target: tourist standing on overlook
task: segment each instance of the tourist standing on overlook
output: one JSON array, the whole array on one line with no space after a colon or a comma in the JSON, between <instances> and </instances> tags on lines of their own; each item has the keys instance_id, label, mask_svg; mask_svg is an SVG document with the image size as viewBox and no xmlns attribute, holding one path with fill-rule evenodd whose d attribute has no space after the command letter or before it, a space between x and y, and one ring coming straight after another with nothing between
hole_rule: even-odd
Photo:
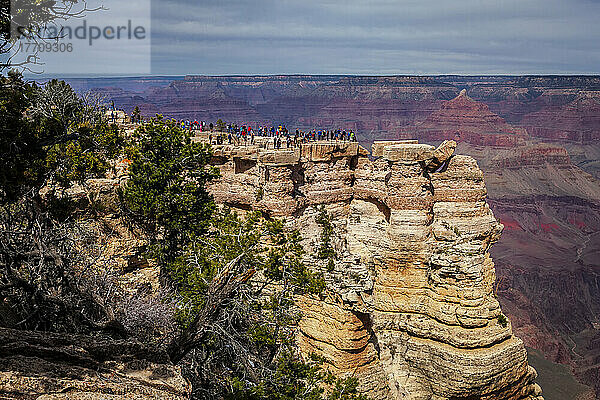
<instances>
[{"instance_id":1,"label":"tourist standing on overlook","mask_svg":"<svg viewBox=\"0 0 600 400\"><path fill-rule=\"evenodd\" d=\"M220 129L224 133L220 140L216 136L216 144L222 144L227 137L227 144L239 145L243 142L244 146L259 144L264 147L269 147L268 142L261 141L257 141L256 137L264 137L273 138L273 149L281 149L283 140L287 148L297 147L304 143L327 141L344 141L357 142L357 136L353 129L348 130L344 129L319 129L301 130L297 128L292 132L283 124L275 126L262 125L258 125L254 128L249 124L239 125L235 124L222 125ZM204 120L200 122L196 121L184 120L180 121L181 127L185 129L189 127L190 131L198 129L202 132L205 126L213 132L216 126L211 123L207 124ZM209 141L212 142L212 135L209 135Z\"/></svg>"}]
</instances>

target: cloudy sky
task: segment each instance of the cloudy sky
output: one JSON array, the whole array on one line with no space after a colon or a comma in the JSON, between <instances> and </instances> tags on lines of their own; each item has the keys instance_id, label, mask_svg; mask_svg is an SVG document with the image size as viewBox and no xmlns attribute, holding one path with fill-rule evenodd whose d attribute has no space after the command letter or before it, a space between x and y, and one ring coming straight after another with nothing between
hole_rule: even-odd
<instances>
[{"instance_id":1,"label":"cloudy sky","mask_svg":"<svg viewBox=\"0 0 600 400\"><path fill-rule=\"evenodd\" d=\"M137 75L148 69L153 75L222 74L551 74L600 74L600 0L294 0L88 0L88 2L102 2L114 10L101 15L98 26L107 26L129 19L148 27L152 44L145 48L140 41L127 45L121 41L97 41L90 48L84 40L69 59L66 54L53 55L57 62L47 64L47 70L64 71L87 71L91 74L111 73ZM134 56L148 61L132 62ZM127 13L119 10L126 4Z\"/></svg>"},{"instance_id":2,"label":"cloudy sky","mask_svg":"<svg viewBox=\"0 0 600 400\"><path fill-rule=\"evenodd\" d=\"M157 74L275 74L279 73L342 74L477 74L600 73L600 0L353 0L343 1L321 0L152 0L152 73Z\"/></svg>"}]
</instances>

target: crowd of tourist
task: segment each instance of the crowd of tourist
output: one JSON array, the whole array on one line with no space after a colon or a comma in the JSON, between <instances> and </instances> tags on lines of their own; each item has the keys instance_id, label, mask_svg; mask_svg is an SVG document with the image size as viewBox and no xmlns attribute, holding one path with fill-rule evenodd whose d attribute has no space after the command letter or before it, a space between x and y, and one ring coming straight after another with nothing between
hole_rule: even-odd
<instances>
[{"instance_id":1,"label":"crowd of tourist","mask_svg":"<svg viewBox=\"0 0 600 400\"><path fill-rule=\"evenodd\" d=\"M215 127L212 123L207 123L206 121L202 121L194 120L195 121L187 120L182 120L184 121L180 121L180 124L183 129L195 131L206 132L212 131L216 128Z\"/></svg>"},{"instance_id":2,"label":"crowd of tourist","mask_svg":"<svg viewBox=\"0 0 600 400\"><path fill-rule=\"evenodd\" d=\"M297 147L303 143L319 141L357 141L356 133L352 130L339 129L333 130L320 130L314 129L305 131L297 129L293 131L288 130L285 125L273 126L259 126L255 128L246 125L238 126L235 124L229 124L221 131L213 132L208 136L211 144L255 145L256 141L256 137L261 137L272 138L272 141L261 141L262 144L266 144L270 147L269 143L272 143L272 148L276 149Z\"/></svg>"},{"instance_id":3,"label":"crowd of tourist","mask_svg":"<svg viewBox=\"0 0 600 400\"><path fill-rule=\"evenodd\" d=\"M253 145L257 143L256 137L269 138L273 140L260 140L260 144L267 147L276 149L297 147L304 143L320 141L357 141L356 133L352 130L340 129L329 130L319 129L302 130L298 129L291 131L285 125L273 126L259 126L253 127L249 125L225 124L220 120L215 124L204 121L186 119L177 121L180 127L185 130L209 133L209 140L211 144ZM128 117L124 111L115 109L114 102L111 107L109 117L111 121L116 121L119 112ZM143 121L137 108L132 112L130 122L139 124Z\"/></svg>"}]
</instances>

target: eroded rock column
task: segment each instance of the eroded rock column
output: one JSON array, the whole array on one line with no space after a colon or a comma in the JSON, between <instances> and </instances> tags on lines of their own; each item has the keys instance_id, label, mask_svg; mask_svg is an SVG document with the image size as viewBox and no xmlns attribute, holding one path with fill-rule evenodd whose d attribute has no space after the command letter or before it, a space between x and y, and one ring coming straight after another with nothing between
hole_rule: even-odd
<instances>
[{"instance_id":1,"label":"eroded rock column","mask_svg":"<svg viewBox=\"0 0 600 400\"><path fill-rule=\"evenodd\" d=\"M307 253L306 264L324 273L327 283L327 295L322 298L303 297L298 300L304 316L299 326L298 343L305 353L316 352L324 357L332 371L341 376L356 376L361 389L374 399L540 399L540 388L534 383L535 371L527 365L525 349L520 339L513 336L510 323L502 314L493 291L495 276L489 249L498 239L502 229L487 205L483 175L473 158L453 155L455 143L447 141L437 148L412 141L376 142L373 161L357 143L322 142L302 145L299 149L279 150L220 148L215 163L220 166L223 177L210 188L218 201L238 208L260 210L271 216L285 217L289 226L300 230ZM327 261L316 258L321 228L316 224L317 206L325 206L334 226L332 241L337 256L332 269L327 267Z\"/></svg>"}]
</instances>

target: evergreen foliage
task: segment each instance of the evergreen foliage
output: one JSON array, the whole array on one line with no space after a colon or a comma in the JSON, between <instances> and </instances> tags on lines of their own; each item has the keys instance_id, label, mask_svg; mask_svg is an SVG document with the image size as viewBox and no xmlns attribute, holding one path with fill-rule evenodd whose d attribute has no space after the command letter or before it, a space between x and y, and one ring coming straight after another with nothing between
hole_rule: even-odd
<instances>
[{"instance_id":1,"label":"evergreen foliage","mask_svg":"<svg viewBox=\"0 0 600 400\"><path fill-rule=\"evenodd\" d=\"M191 142L190 133L180 128L175 121L165 121L160 116L137 128L128 149L128 155L131 160L129 181L123 193L123 198L131 217L143 227L150 237L152 246L151 252L160 262L162 267L172 262L183 253L189 243L207 231L214 208L214 204L206 189L206 184L219 175L217 170L208 166L210 155L208 146Z\"/></svg>"},{"instance_id":2,"label":"evergreen foliage","mask_svg":"<svg viewBox=\"0 0 600 400\"><path fill-rule=\"evenodd\" d=\"M152 254L157 258L166 278L175 285L181 300L176 314L182 330L168 345L167 351L173 361L181 364L193 385L195 398L301 399L344 398L359 398L353 381L339 381L323 371L319 363L302 361L295 344L295 328L300 317L295 301L296 295L319 295L326 287L322 277L309 271L302 262L303 250L298 232L285 230L284 221L264 219L260 213L250 212L242 217L227 208L217 208L204 187L218 175L208 165L211 149L191 142L188 134L175 123L159 118L138 129L129 151L131 157L130 180L122 196L134 220L142 224L152 239ZM324 397L343 392L339 397ZM329 384L331 391L324 390Z\"/></svg>"},{"instance_id":3,"label":"evergreen foliage","mask_svg":"<svg viewBox=\"0 0 600 400\"><path fill-rule=\"evenodd\" d=\"M19 74L11 73L6 77L0 77L2 85L0 92L0 162L3 167L0 171L0 199L11 203L28 192L35 197L42 186L49 184L52 189L55 184L65 189L73 183L83 183L87 178L103 176L109 166L109 162L123 149L124 139L117 125L110 125L102 119L99 107L86 107L71 87L62 81L52 80L43 87L24 82Z\"/></svg>"},{"instance_id":4,"label":"evergreen foliage","mask_svg":"<svg viewBox=\"0 0 600 400\"><path fill-rule=\"evenodd\" d=\"M332 272L336 266L334 261L337 257L335 250L331 243L331 237L333 233L333 225L331 221L331 216L327 212L324 205L322 205L317 209L318 213L316 219L317 224L323 229L320 236L320 244L318 252L318 258L328 260L326 268L328 272Z\"/></svg>"},{"instance_id":5,"label":"evergreen foliage","mask_svg":"<svg viewBox=\"0 0 600 400\"><path fill-rule=\"evenodd\" d=\"M221 119L220 118L216 121L216 125L215 126L217 131L222 132L223 132L226 130L226 126L225 122Z\"/></svg>"},{"instance_id":6,"label":"evergreen foliage","mask_svg":"<svg viewBox=\"0 0 600 400\"><path fill-rule=\"evenodd\" d=\"M225 396L226 399L255 400L367 400L366 396L357 394L358 381L354 378L338 379L323 368L324 359L313 355L305 362L300 362L289 354L284 354L278 361L275 374L271 380L262 382L255 386L249 387L238 380L233 380L231 385L233 390L231 394Z\"/></svg>"},{"instance_id":7,"label":"evergreen foliage","mask_svg":"<svg viewBox=\"0 0 600 400\"><path fill-rule=\"evenodd\" d=\"M122 334L124 330L114 311L103 296L110 284L84 267L93 251L96 237L85 225L76 221L68 198L63 191L56 191L56 186L66 188L75 183L83 183L87 178L102 176L108 167L110 159L122 150L123 139L117 127L108 125L102 121L98 108L88 108L65 82L52 81L43 87L24 82L19 74L11 73L0 79L0 192L0 296L3 300L0 321L9 326L17 321L20 328L77 332L104 331ZM50 189L44 197L39 194L43 187Z\"/></svg>"},{"instance_id":8,"label":"evergreen foliage","mask_svg":"<svg viewBox=\"0 0 600 400\"><path fill-rule=\"evenodd\" d=\"M28 120L24 116L25 112L31 105L35 87L24 82L21 76L15 73L9 73L7 76L0 77L0 175L0 201L4 203L14 201L33 187L39 185L43 178L44 150L39 144L44 138L42 132L34 131Z\"/></svg>"},{"instance_id":9,"label":"evergreen foliage","mask_svg":"<svg viewBox=\"0 0 600 400\"><path fill-rule=\"evenodd\" d=\"M508 319L504 314L500 313L497 319L499 324L504 328L506 328L508 324Z\"/></svg>"}]
</instances>

